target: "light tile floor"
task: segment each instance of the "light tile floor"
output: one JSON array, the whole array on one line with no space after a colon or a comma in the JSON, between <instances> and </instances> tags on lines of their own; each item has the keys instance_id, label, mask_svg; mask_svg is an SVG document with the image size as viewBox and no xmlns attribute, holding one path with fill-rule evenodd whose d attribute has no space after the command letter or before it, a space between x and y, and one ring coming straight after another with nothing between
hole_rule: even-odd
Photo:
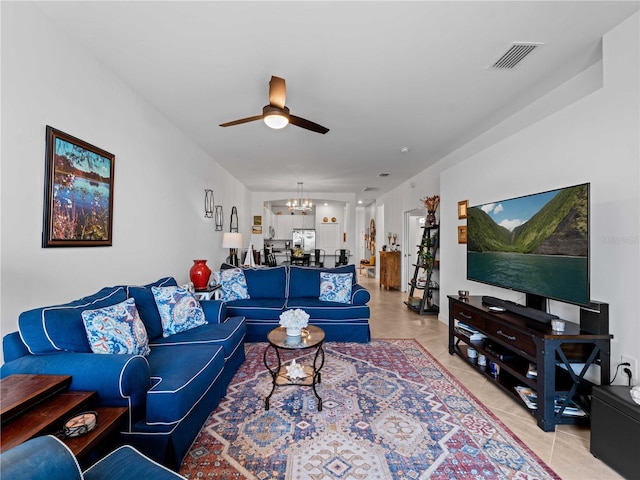
<instances>
[{"instance_id":1,"label":"light tile floor","mask_svg":"<svg viewBox=\"0 0 640 480\"><path fill-rule=\"evenodd\" d=\"M564 480L614 480L623 478L610 468L591 454L589 450L590 432L588 428L566 425L557 426L555 432L544 432L537 425L533 416L528 413L521 404L507 395L458 357L449 355L448 350L448 330L447 325L439 321L436 316L421 316L408 309L403 302L409 294L397 291L380 289L376 279L358 275L358 282L367 288L371 293L371 338L414 338L418 341L509 428Z\"/></svg>"}]
</instances>

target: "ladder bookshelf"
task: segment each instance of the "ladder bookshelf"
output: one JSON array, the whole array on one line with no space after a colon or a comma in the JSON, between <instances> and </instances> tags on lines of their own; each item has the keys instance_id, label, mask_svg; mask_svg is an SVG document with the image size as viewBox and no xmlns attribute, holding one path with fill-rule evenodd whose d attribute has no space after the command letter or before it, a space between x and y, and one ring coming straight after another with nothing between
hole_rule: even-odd
<instances>
[{"instance_id":1,"label":"ladder bookshelf","mask_svg":"<svg viewBox=\"0 0 640 480\"><path fill-rule=\"evenodd\" d=\"M422 226L423 232L420 245L417 245L418 249L417 262L413 264L414 268L414 273L410 282L409 299L404 302L408 308L422 315L433 315L439 312L438 300L439 285L431 279L436 269L435 264L439 241L439 225L433 225L431 226ZM416 291L422 291L421 298L416 295ZM424 283L420 282L421 277L425 279ZM424 271L423 277L419 274Z\"/></svg>"}]
</instances>

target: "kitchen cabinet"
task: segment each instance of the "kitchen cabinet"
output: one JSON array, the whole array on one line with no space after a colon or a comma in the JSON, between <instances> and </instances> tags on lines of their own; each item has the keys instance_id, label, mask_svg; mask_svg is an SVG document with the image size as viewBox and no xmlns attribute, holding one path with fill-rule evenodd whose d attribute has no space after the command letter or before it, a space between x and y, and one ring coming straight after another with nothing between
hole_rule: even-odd
<instances>
[{"instance_id":1,"label":"kitchen cabinet","mask_svg":"<svg viewBox=\"0 0 640 480\"><path fill-rule=\"evenodd\" d=\"M295 229L315 229L315 215L297 215L283 214L281 215L274 215L275 221L276 238L281 239L292 239L292 231Z\"/></svg>"},{"instance_id":2,"label":"kitchen cabinet","mask_svg":"<svg viewBox=\"0 0 640 480\"><path fill-rule=\"evenodd\" d=\"M276 225L275 227L274 213L269 209L265 207L263 210L263 237L267 239L271 238L270 233L270 229L273 229L275 231ZM275 237L275 232L273 236Z\"/></svg>"},{"instance_id":3,"label":"kitchen cabinet","mask_svg":"<svg viewBox=\"0 0 640 480\"><path fill-rule=\"evenodd\" d=\"M276 233L276 239L292 239L293 224L293 220L294 216L288 215L282 215L276 215L275 218L276 223L275 227Z\"/></svg>"}]
</instances>

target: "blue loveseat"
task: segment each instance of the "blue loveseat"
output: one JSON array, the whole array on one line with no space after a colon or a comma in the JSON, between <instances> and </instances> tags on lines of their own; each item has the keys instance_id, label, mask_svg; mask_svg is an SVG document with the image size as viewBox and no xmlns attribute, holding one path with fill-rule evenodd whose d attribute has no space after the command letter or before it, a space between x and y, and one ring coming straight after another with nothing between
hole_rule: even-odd
<instances>
[{"instance_id":1,"label":"blue loveseat","mask_svg":"<svg viewBox=\"0 0 640 480\"><path fill-rule=\"evenodd\" d=\"M178 286L171 277L143 286L127 286L107 287L95 294L63 305L44 307L24 312L19 316L19 330L3 337L4 361L0 373L1 377L19 373L42 374L66 374L72 376L71 390L97 391L99 406L125 406L129 408L128 418L121 432L121 442L133 445L151 458L176 470L205 421L224 395L231 378L245 359L244 342L246 327L243 317L228 317L225 303L218 301L201 301L206 324L164 338L160 316L150 287ZM81 312L117 304L132 297L149 338L150 353L146 356L140 355L92 353L81 317Z\"/></svg>"},{"instance_id":2,"label":"blue loveseat","mask_svg":"<svg viewBox=\"0 0 640 480\"><path fill-rule=\"evenodd\" d=\"M247 328L246 341L251 342L265 341L268 332L279 325L279 317L282 312L289 309L302 309L310 315L309 323L321 327L325 332L327 341L369 342L370 338L369 320L370 310L367 304L370 299L370 293L362 286L358 284L355 265L347 265L335 268L320 268L296 266L284 266L269 268L247 268L243 269L250 298L225 302L228 316L240 316L245 318ZM351 296L349 303L342 303L320 300L320 272L344 274L352 274Z\"/></svg>"}]
</instances>

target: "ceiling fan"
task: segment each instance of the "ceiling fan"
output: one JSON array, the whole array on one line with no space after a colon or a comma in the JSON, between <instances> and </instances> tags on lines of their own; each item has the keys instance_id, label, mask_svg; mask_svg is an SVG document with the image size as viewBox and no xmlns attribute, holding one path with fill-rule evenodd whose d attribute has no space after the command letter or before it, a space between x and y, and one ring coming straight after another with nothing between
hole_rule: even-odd
<instances>
[{"instance_id":1,"label":"ceiling fan","mask_svg":"<svg viewBox=\"0 0 640 480\"><path fill-rule=\"evenodd\" d=\"M285 106L286 90L285 79L276 76L272 76L269 85L269 105L264 106L262 115L258 115L220 124L221 128L250 122L262 119L268 126L275 129L279 129L283 128L290 123L294 125L318 133L325 134L330 130L318 124L297 116L289 114L290 110Z\"/></svg>"}]
</instances>

